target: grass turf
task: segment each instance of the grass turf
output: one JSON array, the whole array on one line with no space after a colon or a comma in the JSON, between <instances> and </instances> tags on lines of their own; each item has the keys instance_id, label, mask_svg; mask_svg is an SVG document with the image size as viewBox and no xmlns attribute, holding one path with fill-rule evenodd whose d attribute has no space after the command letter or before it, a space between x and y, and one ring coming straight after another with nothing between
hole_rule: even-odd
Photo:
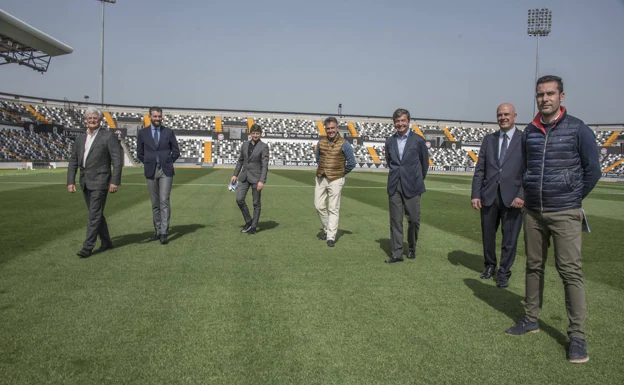
<instances>
[{"instance_id":1,"label":"grass turf","mask_svg":"<svg viewBox=\"0 0 624 385\"><path fill-rule=\"evenodd\" d=\"M389 231L385 173L351 173L343 190L339 236L334 249L315 238L321 227L313 205L313 173L309 171L271 170L263 195L263 210L257 235L240 234L243 221L233 194L226 189L232 170L177 169L172 194L172 222L169 245L146 242L153 232L148 191L140 169L125 169L121 191L109 196L105 213L116 249L82 260L75 255L84 240L87 213L81 195L66 192L64 171L1 172L0 291L0 384L302 384L429 383L433 384L620 383L624 375L624 329L620 318L624 304L624 268L621 262L624 186L601 183L584 203L593 233L584 235L583 254L588 314L586 329L591 362L575 366L565 361L566 319L562 285L554 267L552 253L547 265L544 303L539 334L509 338L502 332L522 316L524 249L521 240L508 291L497 289L494 282L477 278L482 268L479 215L470 208L470 177L432 175L427 178L428 192L423 196L421 226L416 260L392 265L383 264L389 253Z\"/></svg>"}]
</instances>

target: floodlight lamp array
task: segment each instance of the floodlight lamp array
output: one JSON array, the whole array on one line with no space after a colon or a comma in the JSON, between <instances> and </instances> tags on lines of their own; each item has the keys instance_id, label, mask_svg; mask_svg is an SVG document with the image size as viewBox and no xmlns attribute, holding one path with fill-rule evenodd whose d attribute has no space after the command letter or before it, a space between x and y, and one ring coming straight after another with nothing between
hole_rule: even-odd
<instances>
[{"instance_id":1,"label":"floodlight lamp array","mask_svg":"<svg viewBox=\"0 0 624 385\"><path fill-rule=\"evenodd\" d=\"M545 8L540 9L532 9L528 10L528 27L527 32L529 36L548 36L551 31L552 23L552 10Z\"/></svg>"}]
</instances>

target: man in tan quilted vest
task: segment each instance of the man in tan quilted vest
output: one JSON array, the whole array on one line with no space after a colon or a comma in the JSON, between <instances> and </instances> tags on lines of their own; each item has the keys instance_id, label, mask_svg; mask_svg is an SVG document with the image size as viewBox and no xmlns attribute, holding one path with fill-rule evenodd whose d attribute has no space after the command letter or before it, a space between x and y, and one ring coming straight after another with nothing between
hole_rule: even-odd
<instances>
[{"instance_id":1,"label":"man in tan quilted vest","mask_svg":"<svg viewBox=\"0 0 624 385\"><path fill-rule=\"evenodd\" d=\"M319 240L327 240L328 247L334 247L339 221L339 215L341 192L345 182L345 175L355 168L356 161L351 144L338 134L338 120L334 117L327 117L324 122L324 126L327 136L320 139L316 147L316 160L318 165L315 184L315 206L321 221L323 232L318 236Z\"/></svg>"}]
</instances>

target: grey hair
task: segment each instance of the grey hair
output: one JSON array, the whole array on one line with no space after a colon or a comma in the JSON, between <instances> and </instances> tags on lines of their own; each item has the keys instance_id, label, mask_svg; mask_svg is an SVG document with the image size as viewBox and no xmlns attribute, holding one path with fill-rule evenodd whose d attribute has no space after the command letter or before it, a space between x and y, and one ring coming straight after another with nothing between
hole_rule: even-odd
<instances>
[{"instance_id":1,"label":"grey hair","mask_svg":"<svg viewBox=\"0 0 624 385\"><path fill-rule=\"evenodd\" d=\"M97 114L100 120L101 119L103 118L103 113L98 109L94 107L91 106L86 109L85 116L90 115Z\"/></svg>"}]
</instances>

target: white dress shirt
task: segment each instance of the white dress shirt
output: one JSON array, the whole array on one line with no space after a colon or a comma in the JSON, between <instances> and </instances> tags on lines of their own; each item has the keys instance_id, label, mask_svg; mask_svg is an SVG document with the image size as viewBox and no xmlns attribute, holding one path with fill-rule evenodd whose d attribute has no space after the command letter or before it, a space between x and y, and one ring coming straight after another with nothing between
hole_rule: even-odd
<instances>
[{"instance_id":1,"label":"white dress shirt","mask_svg":"<svg viewBox=\"0 0 624 385\"><path fill-rule=\"evenodd\" d=\"M89 129L87 129L86 135L85 146L83 156L83 167L86 167L86 160L89 153L91 147L100 129L99 127L98 129L94 130L92 134L91 134Z\"/></svg>"},{"instance_id":2,"label":"white dress shirt","mask_svg":"<svg viewBox=\"0 0 624 385\"><path fill-rule=\"evenodd\" d=\"M516 131L516 127L514 126L506 133L501 130L500 132L499 139L499 159L503 143L504 137L505 133L506 134L508 138L507 143L507 150L513 136Z\"/></svg>"}]
</instances>

